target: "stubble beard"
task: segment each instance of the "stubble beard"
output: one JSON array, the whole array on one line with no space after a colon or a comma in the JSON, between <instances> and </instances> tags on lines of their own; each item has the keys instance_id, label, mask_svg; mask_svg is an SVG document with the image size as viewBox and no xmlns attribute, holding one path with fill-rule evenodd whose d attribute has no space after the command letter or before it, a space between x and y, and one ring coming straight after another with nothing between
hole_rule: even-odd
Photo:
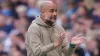
<instances>
[{"instance_id":1,"label":"stubble beard","mask_svg":"<svg viewBox=\"0 0 100 56\"><path fill-rule=\"evenodd\" d=\"M50 20L53 19L49 17L49 20L48 17L46 17L45 23L50 26L51 26L55 23Z\"/></svg>"}]
</instances>

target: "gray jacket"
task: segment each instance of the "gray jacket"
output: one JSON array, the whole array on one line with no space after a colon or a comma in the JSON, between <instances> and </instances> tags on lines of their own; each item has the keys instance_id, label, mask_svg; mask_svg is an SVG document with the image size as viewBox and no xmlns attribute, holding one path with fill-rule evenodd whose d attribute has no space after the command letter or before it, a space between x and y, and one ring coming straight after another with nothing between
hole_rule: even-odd
<instances>
[{"instance_id":1,"label":"gray jacket","mask_svg":"<svg viewBox=\"0 0 100 56\"><path fill-rule=\"evenodd\" d=\"M40 17L37 17L36 19L32 21L32 23L29 28L27 32L26 40L25 41L27 53L27 56L72 56L70 55L74 52L75 48L73 48L69 47L69 44L67 38L65 38L61 46L60 46L56 48L53 47L53 42L54 42L59 38L59 34L60 32L64 32L64 29L60 26L55 24L51 27L49 26L45 23L44 22Z\"/></svg>"}]
</instances>

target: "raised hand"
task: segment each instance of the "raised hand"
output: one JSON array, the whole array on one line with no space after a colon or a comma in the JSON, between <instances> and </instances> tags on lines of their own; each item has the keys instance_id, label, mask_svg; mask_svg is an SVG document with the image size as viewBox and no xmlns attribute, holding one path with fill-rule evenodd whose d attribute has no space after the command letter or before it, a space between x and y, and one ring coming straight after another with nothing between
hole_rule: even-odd
<instances>
[{"instance_id":1,"label":"raised hand","mask_svg":"<svg viewBox=\"0 0 100 56\"><path fill-rule=\"evenodd\" d=\"M80 34L78 35L76 35L76 36L72 38L71 43L71 44L76 45L83 43L85 40L85 38Z\"/></svg>"},{"instance_id":2,"label":"raised hand","mask_svg":"<svg viewBox=\"0 0 100 56\"><path fill-rule=\"evenodd\" d=\"M59 36L58 40L54 42L54 46L55 48L61 45L64 39L65 35L65 33L61 32L59 35Z\"/></svg>"}]
</instances>

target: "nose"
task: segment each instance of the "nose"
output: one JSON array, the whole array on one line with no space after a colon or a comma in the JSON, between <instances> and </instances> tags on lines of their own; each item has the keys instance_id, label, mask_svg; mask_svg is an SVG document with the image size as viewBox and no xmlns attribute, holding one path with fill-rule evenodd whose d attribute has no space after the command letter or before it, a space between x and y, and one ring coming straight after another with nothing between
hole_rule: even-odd
<instances>
[{"instance_id":1,"label":"nose","mask_svg":"<svg viewBox=\"0 0 100 56\"><path fill-rule=\"evenodd\" d=\"M57 15L57 12L53 12L53 15Z\"/></svg>"}]
</instances>

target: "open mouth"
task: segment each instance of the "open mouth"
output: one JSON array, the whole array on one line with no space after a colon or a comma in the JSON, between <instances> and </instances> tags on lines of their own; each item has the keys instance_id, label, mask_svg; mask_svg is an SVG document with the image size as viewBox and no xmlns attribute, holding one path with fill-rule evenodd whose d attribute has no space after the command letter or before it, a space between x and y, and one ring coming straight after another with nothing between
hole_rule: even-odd
<instances>
[{"instance_id":1,"label":"open mouth","mask_svg":"<svg viewBox=\"0 0 100 56\"><path fill-rule=\"evenodd\" d=\"M56 18L54 18L50 19L54 22L56 21Z\"/></svg>"},{"instance_id":2,"label":"open mouth","mask_svg":"<svg viewBox=\"0 0 100 56\"><path fill-rule=\"evenodd\" d=\"M56 16L54 16L50 18L52 19L50 20L56 20Z\"/></svg>"}]
</instances>

